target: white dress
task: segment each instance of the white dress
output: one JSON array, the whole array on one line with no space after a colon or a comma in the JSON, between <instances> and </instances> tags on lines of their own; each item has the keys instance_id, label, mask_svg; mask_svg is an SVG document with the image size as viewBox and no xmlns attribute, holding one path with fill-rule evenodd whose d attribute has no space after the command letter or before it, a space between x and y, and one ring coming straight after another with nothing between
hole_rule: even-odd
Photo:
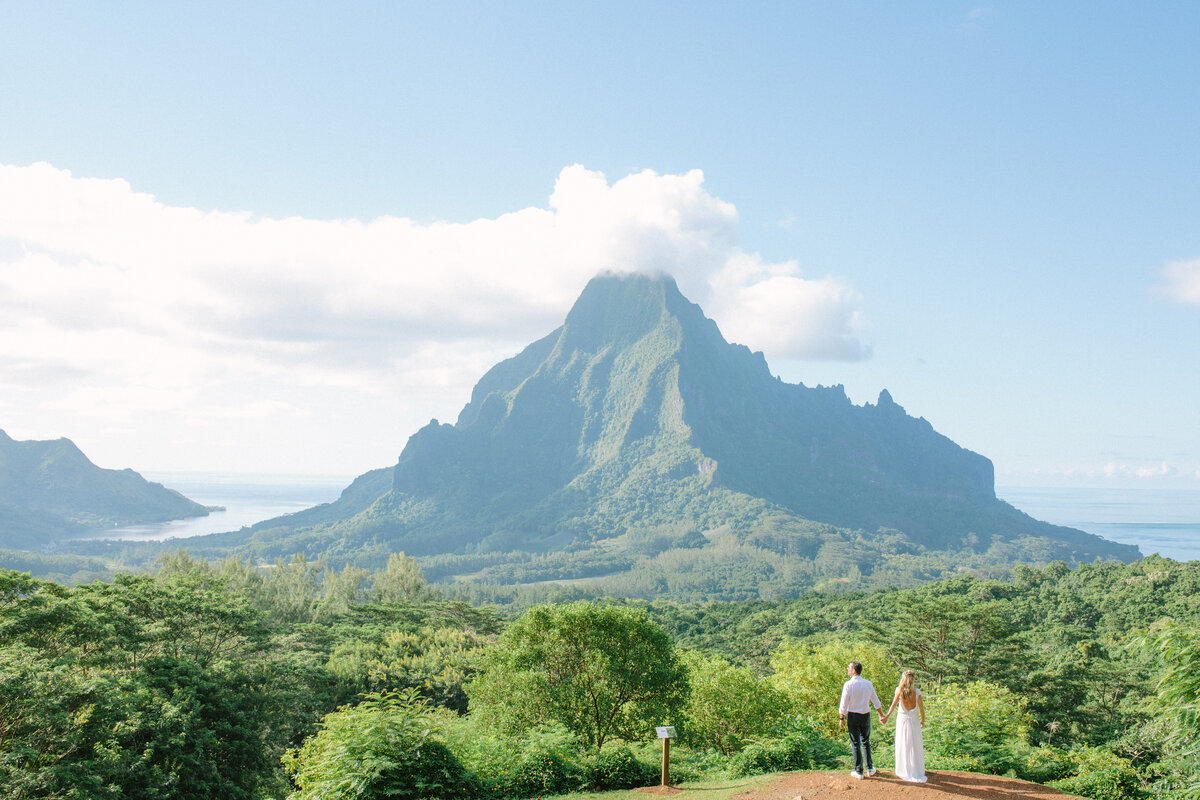
<instances>
[{"instance_id":1,"label":"white dress","mask_svg":"<svg viewBox=\"0 0 1200 800\"><path fill-rule=\"evenodd\" d=\"M918 704L907 711L900 702L897 707L895 738L895 773L897 777L910 782L926 782L920 712ZM918 697L921 691L917 690Z\"/></svg>"}]
</instances>

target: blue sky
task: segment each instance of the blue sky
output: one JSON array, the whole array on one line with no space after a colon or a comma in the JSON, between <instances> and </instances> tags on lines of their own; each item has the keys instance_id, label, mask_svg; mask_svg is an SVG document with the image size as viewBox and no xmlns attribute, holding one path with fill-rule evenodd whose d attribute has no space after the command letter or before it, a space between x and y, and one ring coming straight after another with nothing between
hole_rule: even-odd
<instances>
[{"instance_id":1,"label":"blue sky","mask_svg":"<svg viewBox=\"0 0 1200 800\"><path fill-rule=\"evenodd\" d=\"M102 467L353 474L393 462L408 436L432 417L452 420L485 368L556 326L595 269L668 269L732 338L764 351L773 371L792 383L843 384L855 403L874 401L881 389L959 443L993 459L1001 484L1200 486L1200 91L1200 7L1192 3L623 3L93 4L0 2L0 427L16 438L72 438Z\"/></svg>"}]
</instances>

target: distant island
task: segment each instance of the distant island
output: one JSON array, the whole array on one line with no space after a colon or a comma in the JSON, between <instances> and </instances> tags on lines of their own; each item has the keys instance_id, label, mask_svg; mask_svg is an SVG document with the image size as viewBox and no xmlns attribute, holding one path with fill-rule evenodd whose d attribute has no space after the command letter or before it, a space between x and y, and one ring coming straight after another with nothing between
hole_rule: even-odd
<instances>
[{"instance_id":1,"label":"distant island","mask_svg":"<svg viewBox=\"0 0 1200 800\"><path fill-rule=\"evenodd\" d=\"M911 585L971 569L1004 573L1014 564L1139 559L1138 548L1033 519L995 496L992 462L937 433L927 420L910 417L884 389L875 404L853 405L841 386L809 388L772 377L762 354L725 341L714 322L682 295L670 277L609 274L592 279L559 328L484 374L454 425L433 421L412 436L394 468L369 471L354 481L337 501L231 533L189 540L193 552L275 558L300 552L342 563L378 566L394 550L417 556L427 576L490 591L486 587L568 583L615 595L693 599L787 595L808 588L837 589Z\"/></svg>"},{"instance_id":2,"label":"distant island","mask_svg":"<svg viewBox=\"0 0 1200 800\"><path fill-rule=\"evenodd\" d=\"M75 444L66 438L44 441L16 441L0 429L0 547L25 550L40 549L59 541L118 526L154 523L207 515L211 510L158 483L148 481L135 471L104 469L93 464Z\"/></svg>"}]
</instances>

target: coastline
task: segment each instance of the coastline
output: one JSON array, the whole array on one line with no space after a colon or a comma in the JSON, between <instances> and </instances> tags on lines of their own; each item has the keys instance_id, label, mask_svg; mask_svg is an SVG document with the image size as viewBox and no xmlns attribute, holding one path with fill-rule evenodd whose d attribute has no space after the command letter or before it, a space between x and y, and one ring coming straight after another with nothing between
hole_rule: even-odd
<instances>
[{"instance_id":1,"label":"coastline","mask_svg":"<svg viewBox=\"0 0 1200 800\"><path fill-rule=\"evenodd\" d=\"M1138 545L1144 555L1158 554L1180 561L1200 560L1200 489L1156 489L1096 487L1045 487L1002 485L996 487L997 496L1037 519L1091 533L1115 542ZM108 530L89 538L134 541L152 541L234 531L257 522L334 501L353 480L355 476L164 472L146 476L208 507L210 515L151 525L130 526Z\"/></svg>"}]
</instances>

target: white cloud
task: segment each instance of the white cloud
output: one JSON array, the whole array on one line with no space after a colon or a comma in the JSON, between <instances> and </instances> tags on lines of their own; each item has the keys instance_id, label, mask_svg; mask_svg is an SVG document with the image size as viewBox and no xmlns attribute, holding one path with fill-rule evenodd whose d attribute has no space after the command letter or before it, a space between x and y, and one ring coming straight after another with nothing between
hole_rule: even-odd
<instances>
[{"instance_id":1,"label":"white cloud","mask_svg":"<svg viewBox=\"0 0 1200 800\"><path fill-rule=\"evenodd\" d=\"M642 171L610 184L603 174L576 165L561 170L546 206L464 223L420 223L396 217L361 220L270 219L243 212L208 211L169 206L119 180L90 179L41 163L26 167L0 165L0 384L21 388L0 402L0 427L19 423L42 431L27 403L41 397L45 412L104 419L126 433L131 415L188 415L193 423L271 416L322 424L305 395L315 387L393 403L423 422L434 413L450 419L486 367L557 326L588 279L604 270L665 272L675 276L683 292L716 320L727 337L779 358L858 359L866 356L857 294L831 276L805 277L795 262L769 263L739 247L737 210L705 191L700 170L674 176Z\"/></svg>"},{"instance_id":2,"label":"white cloud","mask_svg":"<svg viewBox=\"0 0 1200 800\"><path fill-rule=\"evenodd\" d=\"M1169 463L1165 460L1156 461L1110 460L1102 465L1098 471L1092 470L1091 475L1111 479L1131 478L1143 481L1147 481L1167 478L1174 479L1182 478L1186 479L1192 477L1193 468Z\"/></svg>"},{"instance_id":3,"label":"white cloud","mask_svg":"<svg viewBox=\"0 0 1200 800\"><path fill-rule=\"evenodd\" d=\"M1020 486L1070 486L1094 488L1154 488L1163 489L1180 488L1193 489L1200 488L1200 466L1190 454L1182 453L1173 459L1148 459L1114 458L1087 462L1048 464L1034 467L997 469L997 485Z\"/></svg>"},{"instance_id":4,"label":"white cloud","mask_svg":"<svg viewBox=\"0 0 1200 800\"><path fill-rule=\"evenodd\" d=\"M713 297L708 306L718 320L726 320L722 327L727 337L763 350L771 356L786 358L820 358L842 360L856 360L868 357L871 351L858 338L863 325L858 295L847 286L829 277L817 280L804 279L788 273L796 269L793 263L774 270L762 270L752 261L748 266L751 276L742 276L733 264L713 279Z\"/></svg>"},{"instance_id":5,"label":"white cloud","mask_svg":"<svg viewBox=\"0 0 1200 800\"><path fill-rule=\"evenodd\" d=\"M1166 282L1160 287L1161 293L1169 299L1182 304L1195 305L1200 306L1200 258L1188 261L1180 261L1168 262L1161 273Z\"/></svg>"}]
</instances>

